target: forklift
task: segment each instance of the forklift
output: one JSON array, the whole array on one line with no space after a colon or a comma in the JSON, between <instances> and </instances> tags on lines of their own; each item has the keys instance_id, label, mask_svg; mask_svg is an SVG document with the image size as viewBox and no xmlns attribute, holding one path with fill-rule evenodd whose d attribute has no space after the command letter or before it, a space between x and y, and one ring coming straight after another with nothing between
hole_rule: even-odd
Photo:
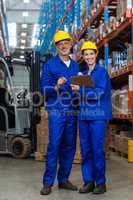
<instances>
[{"instance_id":1,"label":"forklift","mask_svg":"<svg viewBox=\"0 0 133 200\"><path fill-rule=\"evenodd\" d=\"M9 64L9 60L0 56L0 153L7 153L11 154L14 158L18 158L20 159L28 157L32 153L36 152L37 134L37 124L40 120L40 114L39 110L40 110L39 106L34 106L36 101L38 101L39 96L32 96L32 100L35 102L31 102L31 99L26 97L27 95L27 91L20 91L20 93L16 95L15 90L12 79L13 71ZM26 62L27 68L29 72L30 82L30 93L39 92L40 68L40 57L39 53L35 52L31 52L26 55Z\"/></svg>"}]
</instances>

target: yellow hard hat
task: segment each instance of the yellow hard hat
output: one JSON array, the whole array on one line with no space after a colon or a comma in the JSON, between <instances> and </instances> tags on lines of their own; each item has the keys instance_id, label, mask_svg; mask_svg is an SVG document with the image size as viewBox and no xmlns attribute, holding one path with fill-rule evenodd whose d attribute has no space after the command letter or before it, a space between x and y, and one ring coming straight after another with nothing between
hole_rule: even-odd
<instances>
[{"instance_id":1,"label":"yellow hard hat","mask_svg":"<svg viewBox=\"0 0 133 200\"><path fill-rule=\"evenodd\" d=\"M90 49L95 50L98 52L98 51L97 47L95 43L90 41L87 41L83 43L81 47L81 52L84 50Z\"/></svg>"},{"instance_id":2,"label":"yellow hard hat","mask_svg":"<svg viewBox=\"0 0 133 200\"><path fill-rule=\"evenodd\" d=\"M71 40L72 40L72 39L68 32L62 31L61 30L56 33L55 34L53 38L53 42L56 43L63 40L68 40L66 39Z\"/></svg>"}]
</instances>

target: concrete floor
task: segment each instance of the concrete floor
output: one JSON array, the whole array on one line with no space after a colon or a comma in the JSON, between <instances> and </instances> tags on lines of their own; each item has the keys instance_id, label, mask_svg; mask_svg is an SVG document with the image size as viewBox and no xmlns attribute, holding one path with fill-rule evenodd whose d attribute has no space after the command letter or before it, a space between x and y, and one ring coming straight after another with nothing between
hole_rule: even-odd
<instances>
[{"instance_id":1,"label":"concrete floor","mask_svg":"<svg viewBox=\"0 0 133 200\"><path fill-rule=\"evenodd\" d=\"M41 196L39 193L41 186L41 180L43 172L43 162L37 162L32 159L22 160L16 160L10 157L0 156L0 200L44 200L42 199L49 200L69 200L67 199L74 200L114 200L133 200L133 164L128 164L126 159L117 157L111 156L111 159L107 163L107 179L108 177L107 185L108 189L107 193L102 195L84 194L80 194L76 192L61 190L59 191L57 187L57 181L55 181L55 186L53 187L53 191L51 195L47 196ZM73 165L73 169L71 178L72 182L80 186L82 182L81 174L80 169L80 165Z\"/></svg>"}]
</instances>

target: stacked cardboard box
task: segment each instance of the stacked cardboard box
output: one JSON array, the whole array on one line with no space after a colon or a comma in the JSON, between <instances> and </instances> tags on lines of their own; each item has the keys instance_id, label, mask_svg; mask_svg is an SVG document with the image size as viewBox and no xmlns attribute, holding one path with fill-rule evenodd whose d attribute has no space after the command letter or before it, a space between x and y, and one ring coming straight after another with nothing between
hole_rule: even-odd
<instances>
[{"instance_id":1,"label":"stacked cardboard box","mask_svg":"<svg viewBox=\"0 0 133 200\"><path fill-rule=\"evenodd\" d=\"M124 49L126 50L119 52L121 51L113 51L111 55L112 61L112 72L115 72L121 69L122 68L127 66L128 55L127 54L127 48Z\"/></svg>"},{"instance_id":2,"label":"stacked cardboard box","mask_svg":"<svg viewBox=\"0 0 133 200\"><path fill-rule=\"evenodd\" d=\"M108 128L108 133L107 131L108 137L110 137L109 143L108 145L110 150L113 150L121 154L122 155L127 155L128 153L128 141L130 134L131 136L131 131L128 126L124 125L125 126L121 125L122 126L115 124L110 124Z\"/></svg>"},{"instance_id":3,"label":"stacked cardboard box","mask_svg":"<svg viewBox=\"0 0 133 200\"><path fill-rule=\"evenodd\" d=\"M119 0L118 2L117 11L116 9L116 14L117 18L123 20L125 15L128 17L131 15L131 9L132 5L131 7L132 3L131 1L133 0Z\"/></svg>"},{"instance_id":4,"label":"stacked cardboard box","mask_svg":"<svg viewBox=\"0 0 133 200\"><path fill-rule=\"evenodd\" d=\"M76 151L74 159L74 163L76 164L80 164L82 162L81 153L80 145L79 136L77 138Z\"/></svg>"},{"instance_id":5,"label":"stacked cardboard box","mask_svg":"<svg viewBox=\"0 0 133 200\"><path fill-rule=\"evenodd\" d=\"M44 159L45 154L46 156L48 141L48 117L47 112L42 109L41 112L41 121L39 125L38 123L37 130L37 152L35 154L35 159L39 161L45 160ZM77 138L77 144L75 156L74 161L74 163L81 163L81 155L80 148L79 135Z\"/></svg>"},{"instance_id":6,"label":"stacked cardboard box","mask_svg":"<svg viewBox=\"0 0 133 200\"><path fill-rule=\"evenodd\" d=\"M119 131L119 126L114 124L109 124L107 131L107 137L109 137L108 149L109 148L115 149L115 136Z\"/></svg>"},{"instance_id":7,"label":"stacked cardboard box","mask_svg":"<svg viewBox=\"0 0 133 200\"><path fill-rule=\"evenodd\" d=\"M117 134L115 136L115 150L120 153L127 155L128 153L128 139L130 139L126 136L122 136Z\"/></svg>"},{"instance_id":8,"label":"stacked cardboard box","mask_svg":"<svg viewBox=\"0 0 133 200\"><path fill-rule=\"evenodd\" d=\"M128 114L128 88L124 87L126 88L124 88L120 90L115 90L113 91L112 100L112 107L113 113L114 115L119 114Z\"/></svg>"},{"instance_id":9,"label":"stacked cardboard box","mask_svg":"<svg viewBox=\"0 0 133 200\"><path fill-rule=\"evenodd\" d=\"M127 156L128 152L128 141L131 134L131 130L126 130L128 131L120 131L121 140L120 145L120 149L121 153L126 154Z\"/></svg>"},{"instance_id":10,"label":"stacked cardboard box","mask_svg":"<svg viewBox=\"0 0 133 200\"><path fill-rule=\"evenodd\" d=\"M127 65L130 65L132 62L132 45L129 43L127 43Z\"/></svg>"},{"instance_id":11,"label":"stacked cardboard box","mask_svg":"<svg viewBox=\"0 0 133 200\"><path fill-rule=\"evenodd\" d=\"M39 161L43 161L46 154L48 141L48 119L47 112L42 109L41 112L41 121L39 125L38 123L37 130L37 152L35 154L35 159ZM117 151L120 145L118 144L119 142L117 139L119 135L116 134L118 131L118 126L116 125L109 125L108 130L107 128L106 140L105 147L106 155L107 158L110 152L109 148L113 146L113 147L116 146ZM79 137L79 135L78 135L77 139L76 154L75 152L74 163L76 163L81 164L82 160L81 153ZM127 147L125 144L123 149L124 153L127 149ZM125 141L125 137L122 142L124 143ZM116 139L115 136L115 134L116 135Z\"/></svg>"},{"instance_id":12,"label":"stacked cardboard box","mask_svg":"<svg viewBox=\"0 0 133 200\"><path fill-rule=\"evenodd\" d=\"M48 119L47 112L42 109L41 112L41 120L40 124L37 125L37 152L35 154L35 159L38 160L43 160L45 155L46 155L48 140Z\"/></svg>"}]
</instances>

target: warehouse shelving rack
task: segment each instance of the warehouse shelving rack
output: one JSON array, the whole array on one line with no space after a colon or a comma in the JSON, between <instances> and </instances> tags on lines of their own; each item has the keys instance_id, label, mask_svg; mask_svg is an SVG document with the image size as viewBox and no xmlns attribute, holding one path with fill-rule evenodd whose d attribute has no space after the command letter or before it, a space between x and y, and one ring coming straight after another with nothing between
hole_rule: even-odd
<instances>
[{"instance_id":1,"label":"warehouse shelving rack","mask_svg":"<svg viewBox=\"0 0 133 200\"><path fill-rule=\"evenodd\" d=\"M37 36L37 40L38 40L36 47L34 48L41 53L41 55L51 52L53 52L54 54L55 50L54 46L52 43L52 39L55 32L60 29L69 31L74 37L77 30L78 32L81 26L81 8L83 1L79 0L55 0L51 1L45 0L42 5L38 22L39 28Z\"/></svg>"},{"instance_id":2,"label":"warehouse shelving rack","mask_svg":"<svg viewBox=\"0 0 133 200\"><path fill-rule=\"evenodd\" d=\"M77 41L82 38L82 37L88 28L90 29L95 27L97 28L100 22L100 19L103 18L105 24L108 24L109 20L109 14L108 14L110 11L110 16L115 14L113 13L115 13L118 0L112 0L104 1L106 0L101 0L101 5L99 0L99 2L97 5L97 11L92 15L89 11L89 13L84 20L81 28L77 33L77 35L75 39L77 39ZM106 36L99 42L98 41L98 46L100 47L104 45L105 49L105 64L108 65L108 42L113 39L126 28L130 26L131 26L132 17L130 17L124 16L127 14L125 13L126 14L122 16L124 20L120 23L119 24L116 30L114 30ZM93 10L94 6L92 3L90 11L91 10ZM113 9L112 7L113 5ZM83 14L84 16L84 13Z\"/></svg>"},{"instance_id":3,"label":"warehouse shelving rack","mask_svg":"<svg viewBox=\"0 0 133 200\"><path fill-rule=\"evenodd\" d=\"M8 32L7 19L5 5L3 0L0 0L0 50L1 56L8 56L9 54L9 39Z\"/></svg>"},{"instance_id":4,"label":"warehouse shelving rack","mask_svg":"<svg viewBox=\"0 0 133 200\"><path fill-rule=\"evenodd\" d=\"M110 0L102 1L101 5L100 3L98 3L97 8L97 10L94 15L91 15L91 10L95 9L94 8L94 4L91 4L91 0L87 0L86 2L87 6L87 15L82 25L82 27L77 34L77 39L81 38L81 37L89 26L90 28L96 20L101 17L101 16L106 9L106 5L107 6L114 2L113 0ZM116 4L116 0L115 0L115 1ZM84 12L86 12L85 10ZM84 16L84 13L83 14Z\"/></svg>"},{"instance_id":5,"label":"warehouse shelving rack","mask_svg":"<svg viewBox=\"0 0 133 200\"><path fill-rule=\"evenodd\" d=\"M117 28L112 30L106 34L103 38L98 41L98 45L101 50L102 54L104 51L104 56L105 66L108 70L109 63L108 62L110 46L111 46L110 43L113 43L114 40L119 37L122 41L126 41L128 37L130 39L132 51L133 52L133 4L133 0L131 2L131 7L127 10L126 11L118 22ZM77 33L77 35L74 39L78 41L78 40L82 39L85 33L89 29L93 29L98 27L100 23L101 17L103 21L104 19L104 23L108 28L109 17L110 19L109 12L111 16L115 16L116 12L116 8L117 6L118 0L110 0L106 1L102 0L104 1L98 1L102 4L98 4L95 13L92 14L90 11L84 20L83 24L81 28ZM129 80L129 74L132 79L133 80L133 53L132 54L132 60L131 64L128 65L121 68L114 72L111 72L110 77L111 77L112 85L114 85L118 88L121 88L121 85L126 83L127 85ZM128 113L122 114L124 113L117 114L113 114L113 120L117 120L117 122L121 123L126 121L126 120L130 122L132 125L132 131L130 136L132 140L133 138L133 82L132 80L132 86L128 91ZM92 11L95 5L91 4L90 10ZM82 62L82 57L78 57L79 62ZM116 42L115 47L117 47L117 43ZM88 39L92 39L90 38L88 37Z\"/></svg>"}]
</instances>

